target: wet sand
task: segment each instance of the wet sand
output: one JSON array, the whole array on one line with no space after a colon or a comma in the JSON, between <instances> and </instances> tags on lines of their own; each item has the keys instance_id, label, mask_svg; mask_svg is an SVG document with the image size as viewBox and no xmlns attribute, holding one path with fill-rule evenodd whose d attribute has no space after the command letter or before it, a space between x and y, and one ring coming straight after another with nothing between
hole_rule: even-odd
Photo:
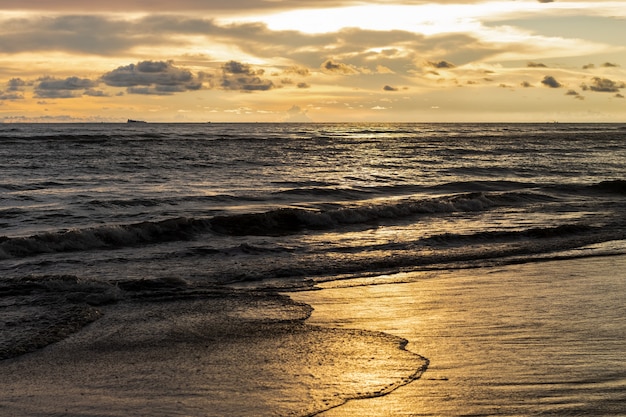
<instances>
[{"instance_id":1,"label":"wet sand","mask_svg":"<svg viewBox=\"0 0 626 417\"><path fill-rule=\"evenodd\" d=\"M310 312L309 306L293 303L287 297L270 294L204 295L186 299L125 303L102 308L102 317L66 339L37 351L0 362L0 415L13 416L227 416L306 416L342 404L349 399L383 395L419 376L425 364L424 359L403 349L405 341L397 337L377 332L321 328L303 323Z\"/></svg>"},{"instance_id":2,"label":"wet sand","mask_svg":"<svg viewBox=\"0 0 626 417\"><path fill-rule=\"evenodd\" d=\"M311 304L315 309L308 323L335 328L354 328L385 332L410 340L407 349L429 358L431 364L421 378L381 398L354 401L319 415L326 417L355 416L439 416L484 415L522 416L535 415L567 415L626 416L626 336L626 256L548 262L442 273L401 275L380 279L414 281L403 284L358 286L358 281L325 284L324 290L293 294L294 299Z\"/></svg>"}]
</instances>

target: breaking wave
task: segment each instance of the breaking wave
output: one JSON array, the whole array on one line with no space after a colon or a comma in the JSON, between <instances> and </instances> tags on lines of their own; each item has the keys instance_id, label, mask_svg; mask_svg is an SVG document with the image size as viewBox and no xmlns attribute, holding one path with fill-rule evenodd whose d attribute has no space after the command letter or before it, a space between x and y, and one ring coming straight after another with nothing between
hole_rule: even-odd
<instances>
[{"instance_id":1,"label":"breaking wave","mask_svg":"<svg viewBox=\"0 0 626 417\"><path fill-rule=\"evenodd\" d=\"M295 208L282 208L260 213L238 214L208 218L177 218L156 222L146 222L124 225L108 225L99 227L51 232L25 237L0 237L0 257L5 259L26 257L38 254L116 248L192 239L199 234L209 232L222 235L239 236L253 235L262 236L275 236L298 233L304 230L327 230L348 225L367 225L384 220L391 221L421 215L434 215L461 212L478 212L500 207L549 200L548 196L531 193L484 193L480 192L425 199L409 199L398 201L357 206L342 206L332 209L314 210Z\"/></svg>"}]
</instances>

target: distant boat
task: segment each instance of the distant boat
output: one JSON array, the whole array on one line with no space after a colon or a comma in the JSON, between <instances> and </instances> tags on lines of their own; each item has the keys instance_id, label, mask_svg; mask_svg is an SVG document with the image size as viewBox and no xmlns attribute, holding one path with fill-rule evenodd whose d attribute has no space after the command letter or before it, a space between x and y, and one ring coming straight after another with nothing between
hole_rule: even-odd
<instances>
[{"instance_id":1,"label":"distant boat","mask_svg":"<svg viewBox=\"0 0 626 417\"><path fill-rule=\"evenodd\" d=\"M129 119L128 118L127 123L146 123L148 122L141 120L137 120Z\"/></svg>"}]
</instances>

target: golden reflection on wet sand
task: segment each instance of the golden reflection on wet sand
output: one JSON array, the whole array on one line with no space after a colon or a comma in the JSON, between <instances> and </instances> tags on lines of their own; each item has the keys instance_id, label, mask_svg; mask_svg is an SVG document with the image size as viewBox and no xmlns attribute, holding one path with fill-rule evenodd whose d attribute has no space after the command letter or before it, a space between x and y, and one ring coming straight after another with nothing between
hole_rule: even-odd
<instances>
[{"instance_id":1,"label":"golden reflection on wet sand","mask_svg":"<svg viewBox=\"0 0 626 417\"><path fill-rule=\"evenodd\" d=\"M353 401L320 415L325 416L372 416L545 415L626 415L626 364L622 361L626 350L626 308L623 302L626 286L626 256L535 263L505 267L446 272L439 274L406 276L409 283L350 287L351 282L326 284L325 290L291 294L293 299L313 305L315 310L308 323L332 327L353 328L385 332L410 340L407 349L430 359L430 367L422 378L383 397Z\"/></svg>"}]
</instances>

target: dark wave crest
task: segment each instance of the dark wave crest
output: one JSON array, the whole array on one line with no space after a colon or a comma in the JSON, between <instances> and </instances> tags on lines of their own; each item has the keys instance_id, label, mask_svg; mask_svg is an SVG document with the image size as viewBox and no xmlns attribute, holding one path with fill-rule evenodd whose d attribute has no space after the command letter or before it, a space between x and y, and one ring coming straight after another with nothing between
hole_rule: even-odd
<instances>
[{"instance_id":1,"label":"dark wave crest","mask_svg":"<svg viewBox=\"0 0 626 417\"><path fill-rule=\"evenodd\" d=\"M458 212L479 212L503 206L528 203L535 201L547 201L549 197L542 195L530 193L471 193L445 197L415 200L411 199L395 202L349 207L318 211L290 208L279 209L268 212L214 217L211 221L211 229L218 233L240 236L247 235L277 235L295 233L306 229L317 230L326 230L345 225L366 224L383 220L401 219L418 215L427 215L446 214Z\"/></svg>"},{"instance_id":2,"label":"dark wave crest","mask_svg":"<svg viewBox=\"0 0 626 417\"><path fill-rule=\"evenodd\" d=\"M12 238L0 237L0 258L26 257L44 253L70 252L108 248L115 248L190 239L199 231L206 230L206 221L183 218L177 218L159 222L145 222L129 225L107 226L102 227L41 234L28 237Z\"/></svg>"},{"instance_id":3,"label":"dark wave crest","mask_svg":"<svg viewBox=\"0 0 626 417\"><path fill-rule=\"evenodd\" d=\"M604 181L589 187L593 190L596 190L602 192L618 194L622 195L626 195L626 180L614 180L610 181Z\"/></svg>"}]
</instances>

